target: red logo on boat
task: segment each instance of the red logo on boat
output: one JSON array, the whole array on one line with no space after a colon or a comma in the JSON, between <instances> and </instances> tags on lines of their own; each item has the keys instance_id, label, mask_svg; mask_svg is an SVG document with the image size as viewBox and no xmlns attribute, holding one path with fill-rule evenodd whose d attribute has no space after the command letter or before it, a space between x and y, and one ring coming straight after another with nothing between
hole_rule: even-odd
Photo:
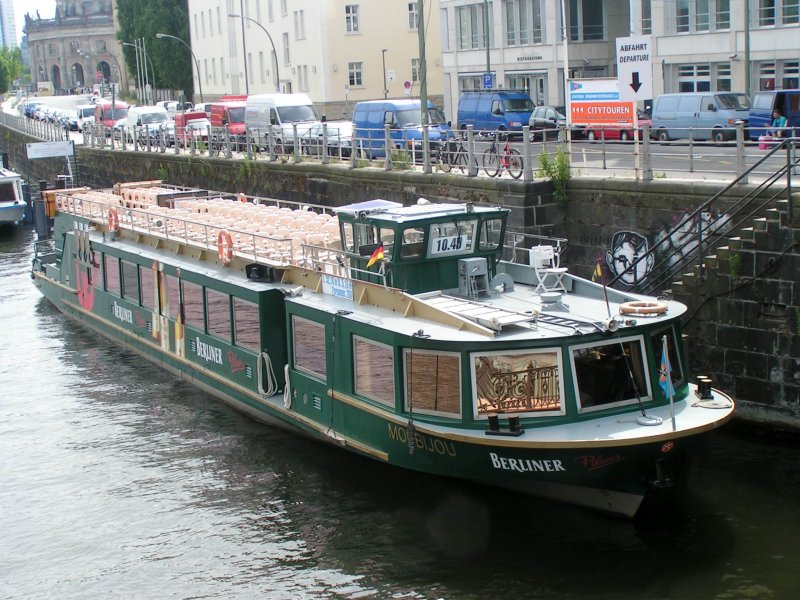
<instances>
[{"instance_id":1,"label":"red logo on boat","mask_svg":"<svg viewBox=\"0 0 800 600\"><path fill-rule=\"evenodd\" d=\"M601 455L586 455L576 458L575 462L580 465L591 471L610 466L625 460L624 456L619 454L607 456Z\"/></svg>"},{"instance_id":2,"label":"red logo on boat","mask_svg":"<svg viewBox=\"0 0 800 600\"><path fill-rule=\"evenodd\" d=\"M231 373L235 373L241 371L245 369L245 365L232 351L228 351L227 356L228 361L231 366Z\"/></svg>"},{"instance_id":3,"label":"red logo on boat","mask_svg":"<svg viewBox=\"0 0 800 600\"><path fill-rule=\"evenodd\" d=\"M94 288L89 281L88 273L76 264L77 295L79 304L84 310L92 311L94 302Z\"/></svg>"},{"instance_id":4,"label":"red logo on boat","mask_svg":"<svg viewBox=\"0 0 800 600\"><path fill-rule=\"evenodd\" d=\"M664 443L661 447L661 452L663 453L667 453L671 451L674 447L674 442L670 441Z\"/></svg>"}]
</instances>

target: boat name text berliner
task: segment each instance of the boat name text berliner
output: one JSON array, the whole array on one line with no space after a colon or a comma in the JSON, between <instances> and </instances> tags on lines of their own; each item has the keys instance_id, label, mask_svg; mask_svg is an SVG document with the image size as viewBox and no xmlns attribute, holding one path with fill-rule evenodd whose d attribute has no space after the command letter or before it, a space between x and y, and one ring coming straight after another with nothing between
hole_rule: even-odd
<instances>
[{"instance_id":1,"label":"boat name text berliner","mask_svg":"<svg viewBox=\"0 0 800 600\"><path fill-rule=\"evenodd\" d=\"M126 323L133 324L133 312L129 309L119 305L115 301L113 304L113 313L114 317Z\"/></svg>"},{"instance_id":2,"label":"boat name text berliner","mask_svg":"<svg viewBox=\"0 0 800 600\"><path fill-rule=\"evenodd\" d=\"M223 363L222 353L221 349L212 346L202 341L198 338L196 338L196 352L197 356L207 361L222 365Z\"/></svg>"},{"instance_id":3,"label":"boat name text berliner","mask_svg":"<svg viewBox=\"0 0 800 600\"><path fill-rule=\"evenodd\" d=\"M489 454L494 468L502 470L509 470L521 472L539 472L544 471L548 472L563 471L567 471L562 465L561 460L556 459L550 460L542 460L520 459L500 457L491 451Z\"/></svg>"}]
</instances>

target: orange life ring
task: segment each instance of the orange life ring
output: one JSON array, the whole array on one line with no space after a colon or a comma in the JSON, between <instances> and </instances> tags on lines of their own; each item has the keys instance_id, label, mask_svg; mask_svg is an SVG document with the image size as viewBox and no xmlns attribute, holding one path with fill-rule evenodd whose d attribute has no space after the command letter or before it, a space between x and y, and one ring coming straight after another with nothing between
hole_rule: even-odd
<instances>
[{"instance_id":1,"label":"orange life ring","mask_svg":"<svg viewBox=\"0 0 800 600\"><path fill-rule=\"evenodd\" d=\"M243 203L247 203L248 201L247 196L243 193L239 193L238 195L239 201Z\"/></svg>"},{"instance_id":2,"label":"orange life ring","mask_svg":"<svg viewBox=\"0 0 800 600\"><path fill-rule=\"evenodd\" d=\"M108 227L109 231L115 232L119 231L120 226L119 225L119 218L117 210L114 208L110 208L108 215Z\"/></svg>"},{"instance_id":3,"label":"orange life ring","mask_svg":"<svg viewBox=\"0 0 800 600\"><path fill-rule=\"evenodd\" d=\"M667 310L667 306L661 302L647 301L631 301L620 304L619 313L625 315L659 315L665 313Z\"/></svg>"},{"instance_id":4,"label":"orange life ring","mask_svg":"<svg viewBox=\"0 0 800 600\"><path fill-rule=\"evenodd\" d=\"M223 265L229 264L233 258L233 242L230 233L226 230L221 230L218 235L218 254Z\"/></svg>"}]
</instances>

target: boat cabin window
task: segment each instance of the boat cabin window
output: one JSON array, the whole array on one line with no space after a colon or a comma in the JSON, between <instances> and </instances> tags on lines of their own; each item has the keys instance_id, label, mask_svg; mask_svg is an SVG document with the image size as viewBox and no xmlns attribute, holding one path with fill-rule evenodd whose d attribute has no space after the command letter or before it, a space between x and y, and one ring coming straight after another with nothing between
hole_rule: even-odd
<instances>
[{"instance_id":1,"label":"boat cabin window","mask_svg":"<svg viewBox=\"0 0 800 600\"><path fill-rule=\"evenodd\" d=\"M460 355L456 353L433 352L424 350L406 349L404 353L405 379L405 411L456 417L461 417L461 382Z\"/></svg>"},{"instance_id":2,"label":"boat cabin window","mask_svg":"<svg viewBox=\"0 0 800 600\"><path fill-rule=\"evenodd\" d=\"M4 182L0 184L0 199L8 201L18 199L14 185L12 182Z\"/></svg>"},{"instance_id":3,"label":"boat cabin window","mask_svg":"<svg viewBox=\"0 0 800 600\"><path fill-rule=\"evenodd\" d=\"M256 352L260 352L260 326L258 304L233 297L235 342L237 346L241 346L247 348Z\"/></svg>"},{"instance_id":4,"label":"boat cabin window","mask_svg":"<svg viewBox=\"0 0 800 600\"><path fill-rule=\"evenodd\" d=\"M117 296L120 296L119 262L117 257L106 255L105 254L104 259L105 283L107 291Z\"/></svg>"},{"instance_id":5,"label":"boat cabin window","mask_svg":"<svg viewBox=\"0 0 800 600\"><path fill-rule=\"evenodd\" d=\"M401 246L400 255L402 259L418 258L422 255L423 251L424 229L419 227L410 227L403 231L402 245Z\"/></svg>"},{"instance_id":6,"label":"boat cabin window","mask_svg":"<svg viewBox=\"0 0 800 600\"><path fill-rule=\"evenodd\" d=\"M395 233L394 229L388 228L381 228L379 232L380 236L380 242L383 246L384 260L389 261L391 260L394 244Z\"/></svg>"},{"instance_id":7,"label":"boat cabin window","mask_svg":"<svg viewBox=\"0 0 800 600\"><path fill-rule=\"evenodd\" d=\"M357 336L353 337L353 362L355 366L354 380L356 393L363 396L380 402L394 409L395 386L394 377L394 357L392 347Z\"/></svg>"},{"instance_id":8,"label":"boat cabin window","mask_svg":"<svg viewBox=\"0 0 800 600\"><path fill-rule=\"evenodd\" d=\"M476 416L481 417L499 413L505 414L528 413L532 415L560 414L564 412L561 374L559 365L561 353L558 349L547 349L540 351L522 351L499 354L493 353L473 354L473 370L474 392L477 401Z\"/></svg>"},{"instance_id":9,"label":"boat cabin window","mask_svg":"<svg viewBox=\"0 0 800 600\"><path fill-rule=\"evenodd\" d=\"M102 256L99 252L91 251L91 256L90 261L91 267L89 272L90 284L101 290L103 283L102 278L102 274L99 259Z\"/></svg>"},{"instance_id":10,"label":"boat cabin window","mask_svg":"<svg viewBox=\"0 0 800 600\"><path fill-rule=\"evenodd\" d=\"M158 300L155 293L156 285L155 279L159 273L151 268L139 265L139 273L141 288L141 305L153 311L157 310L158 304Z\"/></svg>"},{"instance_id":11,"label":"boat cabin window","mask_svg":"<svg viewBox=\"0 0 800 600\"><path fill-rule=\"evenodd\" d=\"M166 305L162 306L162 314L172 319L177 321L180 315L180 290L178 278L165 273L161 283L164 289L162 291L162 301L166 299Z\"/></svg>"},{"instance_id":12,"label":"boat cabin window","mask_svg":"<svg viewBox=\"0 0 800 600\"><path fill-rule=\"evenodd\" d=\"M326 380L326 373L325 326L322 324L293 315L292 320L293 362L296 369L310 373Z\"/></svg>"},{"instance_id":13,"label":"boat cabin window","mask_svg":"<svg viewBox=\"0 0 800 600\"><path fill-rule=\"evenodd\" d=\"M477 219L467 221L461 221L437 223L431 225L428 246L428 257L436 257L469 254L473 253L477 223Z\"/></svg>"},{"instance_id":14,"label":"boat cabin window","mask_svg":"<svg viewBox=\"0 0 800 600\"><path fill-rule=\"evenodd\" d=\"M184 324L188 325L200 330L204 330L204 312L202 287L198 285L181 279Z\"/></svg>"},{"instance_id":15,"label":"boat cabin window","mask_svg":"<svg viewBox=\"0 0 800 600\"><path fill-rule=\"evenodd\" d=\"M138 305L140 300L139 296L138 267L136 264L123 260L122 263L122 297Z\"/></svg>"},{"instance_id":16,"label":"boat cabin window","mask_svg":"<svg viewBox=\"0 0 800 600\"><path fill-rule=\"evenodd\" d=\"M230 342L231 338L230 299L229 295L212 289L206 288L206 305L208 328L208 333L228 342Z\"/></svg>"},{"instance_id":17,"label":"boat cabin window","mask_svg":"<svg viewBox=\"0 0 800 600\"><path fill-rule=\"evenodd\" d=\"M628 339L577 347L573 347L572 352L573 371L575 375L579 406L581 411L617 406L637 402L639 398L647 399L648 393L643 347L641 339Z\"/></svg>"},{"instance_id":18,"label":"boat cabin window","mask_svg":"<svg viewBox=\"0 0 800 600\"><path fill-rule=\"evenodd\" d=\"M501 242L501 238L503 223L503 219L486 219L482 224L479 245L479 250L494 250L498 248Z\"/></svg>"},{"instance_id":19,"label":"boat cabin window","mask_svg":"<svg viewBox=\"0 0 800 600\"><path fill-rule=\"evenodd\" d=\"M342 241L344 250L351 252L355 252L355 238L354 233L353 224L349 222L344 222L342 225L343 234L344 236Z\"/></svg>"},{"instance_id":20,"label":"boat cabin window","mask_svg":"<svg viewBox=\"0 0 800 600\"><path fill-rule=\"evenodd\" d=\"M673 386L673 390L679 385L683 383L683 377L677 347L675 335L671 327L654 333L651 338L651 343L654 350L655 361L659 366L659 385L666 396L668 392L666 386L666 379L664 379L665 364L663 348L666 340L667 354L669 361L670 376Z\"/></svg>"}]
</instances>

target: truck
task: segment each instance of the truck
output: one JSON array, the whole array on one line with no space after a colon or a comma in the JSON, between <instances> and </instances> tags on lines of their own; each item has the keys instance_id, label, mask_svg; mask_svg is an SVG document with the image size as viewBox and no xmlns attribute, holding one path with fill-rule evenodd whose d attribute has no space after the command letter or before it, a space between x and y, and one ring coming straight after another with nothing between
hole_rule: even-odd
<instances>
[{"instance_id":1,"label":"truck","mask_svg":"<svg viewBox=\"0 0 800 600\"><path fill-rule=\"evenodd\" d=\"M212 134L215 142L222 145L226 140L220 132L227 126L228 136L234 150L240 150L244 148L246 144L245 121L245 101L241 100L225 100L227 101L212 102L210 119L211 125L218 133Z\"/></svg>"},{"instance_id":2,"label":"truck","mask_svg":"<svg viewBox=\"0 0 800 600\"><path fill-rule=\"evenodd\" d=\"M252 95L247 98L245 112L245 122L248 132L259 148L267 149L269 132L271 131L274 144L292 149L294 145L295 128L299 137L303 137L309 130L313 126L320 123L320 118L309 96L301 93L271 93Z\"/></svg>"}]
</instances>

